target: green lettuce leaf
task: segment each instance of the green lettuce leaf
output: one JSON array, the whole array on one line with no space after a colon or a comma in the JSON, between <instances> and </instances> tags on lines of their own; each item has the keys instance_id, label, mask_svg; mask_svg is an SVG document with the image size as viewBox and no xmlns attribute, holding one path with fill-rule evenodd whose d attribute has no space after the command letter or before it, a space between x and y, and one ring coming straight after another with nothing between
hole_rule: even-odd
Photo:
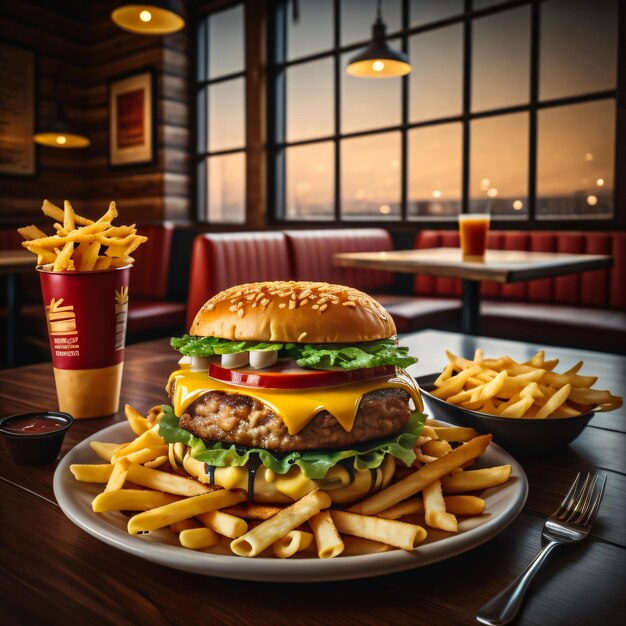
<instances>
[{"instance_id":1,"label":"green lettuce leaf","mask_svg":"<svg viewBox=\"0 0 626 626\"><path fill-rule=\"evenodd\" d=\"M196 337L185 334L182 338L171 338L171 346L186 356L211 356L252 350L279 351L279 356L287 356L296 360L299 367L317 369L338 369L351 370L375 367L383 365L393 365L405 368L417 362L416 358L409 356L407 347L396 347L394 338L362 343L351 346L343 344L303 344L261 343L249 341L231 341L213 337Z\"/></svg>"},{"instance_id":2,"label":"green lettuce leaf","mask_svg":"<svg viewBox=\"0 0 626 626\"><path fill-rule=\"evenodd\" d=\"M162 405L163 415L159 423L159 433L167 443L181 442L191 447L191 454L195 459L217 467L238 466L245 466L252 456L258 456L264 466L279 474L286 474L293 465L299 466L303 474L310 479L323 479L331 468L339 462L348 459L353 459L354 467L358 469L370 469L379 467L388 453L409 466L415 461L415 444L422 430L426 415L413 412L404 430L400 433L386 439L355 446L347 450L325 450L306 452L276 453L257 448L245 448L230 444L206 442L179 426L179 421L170 406Z\"/></svg>"}]
</instances>

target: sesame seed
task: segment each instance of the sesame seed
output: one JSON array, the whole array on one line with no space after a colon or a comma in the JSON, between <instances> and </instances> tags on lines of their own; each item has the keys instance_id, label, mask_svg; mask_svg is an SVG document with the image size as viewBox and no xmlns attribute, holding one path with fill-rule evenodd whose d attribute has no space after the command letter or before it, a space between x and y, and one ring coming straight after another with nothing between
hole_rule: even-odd
<instances>
[{"instance_id":1,"label":"sesame seed","mask_svg":"<svg viewBox=\"0 0 626 626\"><path fill-rule=\"evenodd\" d=\"M325 311L328 307L328 305L327 304L323 304L320 308L321 313L322 312Z\"/></svg>"},{"instance_id":2,"label":"sesame seed","mask_svg":"<svg viewBox=\"0 0 626 626\"><path fill-rule=\"evenodd\" d=\"M237 311L237 307L234 305L233 305L229 307L229 311L232 312L233 312Z\"/></svg>"},{"instance_id":3,"label":"sesame seed","mask_svg":"<svg viewBox=\"0 0 626 626\"><path fill-rule=\"evenodd\" d=\"M239 317L243 317L244 313L244 310L242 309L238 309L237 313Z\"/></svg>"},{"instance_id":4,"label":"sesame seed","mask_svg":"<svg viewBox=\"0 0 626 626\"><path fill-rule=\"evenodd\" d=\"M312 309L316 309L315 310L319 309L319 305L315 304L313 306L312 304Z\"/></svg>"},{"instance_id":5,"label":"sesame seed","mask_svg":"<svg viewBox=\"0 0 626 626\"><path fill-rule=\"evenodd\" d=\"M346 301L342 303L342 306L355 307L356 307L356 303L352 301Z\"/></svg>"},{"instance_id":6,"label":"sesame seed","mask_svg":"<svg viewBox=\"0 0 626 626\"><path fill-rule=\"evenodd\" d=\"M306 289L302 291L298 297L302 300L303 299L305 299L311 294L311 290L310 289Z\"/></svg>"},{"instance_id":7,"label":"sesame seed","mask_svg":"<svg viewBox=\"0 0 626 626\"><path fill-rule=\"evenodd\" d=\"M299 335L298 340L298 342L302 342L305 338L307 336L307 332L303 332Z\"/></svg>"},{"instance_id":8,"label":"sesame seed","mask_svg":"<svg viewBox=\"0 0 626 626\"><path fill-rule=\"evenodd\" d=\"M294 300L290 300L289 303L289 309L291 310L296 308L296 302Z\"/></svg>"},{"instance_id":9,"label":"sesame seed","mask_svg":"<svg viewBox=\"0 0 626 626\"><path fill-rule=\"evenodd\" d=\"M239 302L237 305L237 309L241 309L243 306L243 302Z\"/></svg>"},{"instance_id":10,"label":"sesame seed","mask_svg":"<svg viewBox=\"0 0 626 626\"><path fill-rule=\"evenodd\" d=\"M215 304L213 303L208 303L206 308L209 310L209 311L214 309L215 308Z\"/></svg>"},{"instance_id":11,"label":"sesame seed","mask_svg":"<svg viewBox=\"0 0 626 626\"><path fill-rule=\"evenodd\" d=\"M309 299L305 299L300 302L300 306L305 306L309 301Z\"/></svg>"},{"instance_id":12,"label":"sesame seed","mask_svg":"<svg viewBox=\"0 0 626 626\"><path fill-rule=\"evenodd\" d=\"M280 303L279 306L280 309L282 309L286 308L286 304L284 303Z\"/></svg>"}]
</instances>

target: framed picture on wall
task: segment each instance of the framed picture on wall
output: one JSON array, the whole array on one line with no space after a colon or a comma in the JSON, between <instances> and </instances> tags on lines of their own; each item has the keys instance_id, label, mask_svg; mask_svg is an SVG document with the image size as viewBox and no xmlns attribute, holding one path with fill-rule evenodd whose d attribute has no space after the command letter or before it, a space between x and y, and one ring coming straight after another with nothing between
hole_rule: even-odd
<instances>
[{"instance_id":1,"label":"framed picture on wall","mask_svg":"<svg viewBox=\"0 0 626 626\"><path fill-rule=\"evenodd\" d=\"M0 175L33 177L36 173L36 152L33 138L36 122L35 116L36 84L35 74L36 54L31 50L2 42L0 46Z\"/></svg>"},{"instance_id":2,"label":"framed picture on wall","mask_svg":"<svg viewBox=\"0 0 626 626\"><path fill-rule=\"evenodd\" d=\"M152 164L156 162L157 149L156 144L156 108L155 77L152 69L135 74L115 79L109 83L109 164L114 167Z\"/></svg>"}]
</instances>

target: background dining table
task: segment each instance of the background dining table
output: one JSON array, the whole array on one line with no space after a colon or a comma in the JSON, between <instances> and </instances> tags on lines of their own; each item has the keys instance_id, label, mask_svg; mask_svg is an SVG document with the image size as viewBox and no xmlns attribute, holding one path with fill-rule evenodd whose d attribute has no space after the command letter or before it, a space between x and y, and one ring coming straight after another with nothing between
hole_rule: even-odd
<instances>
[{"instance_id":1,"label":"background dining table","mask_svg":"<svg viewBox=\"0 0 626 626\"><path fill-rule=\"evenodd\" d=\"M556 253L550 252L505 250L487 250L483 257L464 257L460 248L443 247L392 251L336 253L333 258L336 266L363 268L450 278L460 278L462 282L463 309L462 314L462 332L471 335L480 335L480 286L482 281L492 281L506 284L609 268L613 265L613 258L608 255Z\"/></svg>"},{"instance_id":2,"label":"background dining table","mask_svg":"<svg viewBox=\"0 0 626 626\"><path fill-rule=\"evenodd\" d=\"M32 467L16 466L5 452L0 458L0 624L143 624L158 625L229 624L397 624L448 625L474 623L477 610L522 571L540 547L543 521L557 506L578 471L594 471L608 476L606 494L590 537L581 544L560 548L535 580L517 622L524 625L622 624L625 610L626 557L626 413L622 410L595 416L580 436L569 447L539 456L518 456L531 485L524 509L511 524L486 543L463 554L424 567L388 575L348 581L298 584L229 580L165 568L101 542L72 523L59 508L52 487L56 464ZM421 361L409 370L416 376L438 371L446 364L445 349L470 358L478 346L489 356L508 355L525 361L543 346L549 358L560 357L559 372L584 359L583 373L599 376L596 386L624 396L626 389L626 357L424 330L401 339ZM142 411L167 400L164 387L169 373L176 368L178 356L163 339L127 347L121 405L127 402ZM45 363L0 371L0 415L57 407L51 364ZM65 439L61 455L67 454L75 445L101 429L124 420L122 410L114 417L76 421Z\"/></svg>"}]
</instances>

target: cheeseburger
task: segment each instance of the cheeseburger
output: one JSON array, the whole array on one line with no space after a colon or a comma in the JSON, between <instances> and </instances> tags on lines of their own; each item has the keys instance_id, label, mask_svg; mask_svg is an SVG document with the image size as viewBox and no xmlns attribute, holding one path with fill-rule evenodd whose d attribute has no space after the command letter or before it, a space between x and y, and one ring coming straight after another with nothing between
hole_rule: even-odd
<instances>
[{"instance_id":1,"label":"cheeseburger","mask_svg":"<svg viewBox=\"0 0 626 626\"><path fill-rule=\"evenodd\" d=\"M416 382L402 369L416 361L405 348L397 346L395 323L381 305L365 293L349 287L317 282L261 282L235 286L215 295L198 311L188 335L172 339L172 346L184 355L179 362L181 368L171 374L168 386L173 408L165 407L160 424L161 435L174 447L179 464L200 481L230 489L247 489L249 500L266 503L289 503L318 488L327 492L335 504L350 504L388 485L398 463L409 467L415 459L415 444L423 425L422 405Z\"/></svg>"}]
</instances>

